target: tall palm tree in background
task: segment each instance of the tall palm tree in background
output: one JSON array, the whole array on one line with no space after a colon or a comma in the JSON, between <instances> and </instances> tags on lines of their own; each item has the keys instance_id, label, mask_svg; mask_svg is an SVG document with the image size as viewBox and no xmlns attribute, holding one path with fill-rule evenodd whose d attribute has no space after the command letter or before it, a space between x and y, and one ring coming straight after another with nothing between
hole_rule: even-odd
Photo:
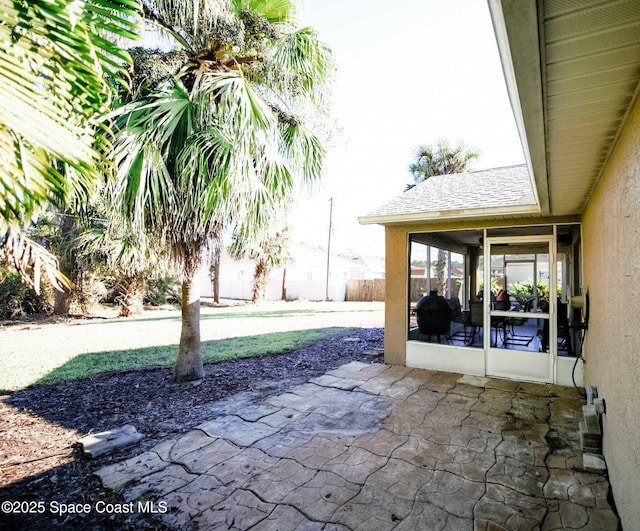
<instances>
[{"instance_id":1,"label":"tall palm tree in background","mask_svg":"<svg viewBox=\"0 0 640 531\"><path fill-rule=\"evenodd\" d=\"M255 265L252 286L252 302L256 303L266 300L269 281L269 275L273 269L284 266L293 260L288 245L288 234L286 228L274 229L266 228L258 234L244 231L242 226L234 233L229 250L230 256L236 260L247 259L253 260Z\"/></svg>"},{"instance_id":2,"label":"tall palm tree in background","mask_svg":"<svg viewBox=\"0 0 640 531\"><path fill-rule=\"evenodd\" d=\"M440 138L432 145L421 145L415 150L414 162L409 165L409 172L413 175L414 182L406 185L405 191L414 187L419 183L433 176L460 173L467 171L471 163L479 157L480 151L469 149L462 141L453 147L447 139Z\"/></svg>"},{"instance_id":3,"label":"tall palm tree in background","mask_svg":"<svg viewBox=\"0 0 640 531\"><path fill-rule=\"evenodd\" d=\"M106 116L110 109L114 86L127 83L127 75L123 65L130 61L129 55L112 42L112 37L137 38L140 4L135 0L34 0L28 1L0 0L0 250L7 262L20 272L24 281L38 289L42 269L58 289L68 284L68 280L59 272L57 258L30 238L25 231L33 219L52 200L65 208L75 201L86 201L94 186L110 170L106 156L110 134Z\"/></svg>"},{"instance_id":4,"label":"tall palm tree in background","mask_svg":"<svg viewBox=\"0 0 640 531\"><path fill-rule=\"evenodd\" d=\"M469 149L462 141L453 147L445 138L440 138L432 145L421 145L416 149L414 162L410 164L409 170L413 177L414 182L406 185L405 191L412 189L418 184L434 176L461 173L468 171L471 163L479 157L480 151ZM447 255L446 250L438 249L438 255L436 265L436 286L439 295L445 295L446 283ZM431 263L426 265L431 268Z\"/></svg>"},{"instance_id":5,"label":"tall palm tree in background","mask_svg":"<svg viewBox=\"0 0 640 531\"><path fill-rule=\"evenodd\" d=\"M310 28L297 29L297 2L293 0L205 0L194 2L167 0L143 1L145 16L175 40L181 50L171 52L168 62L176 75L143 79L140 84L146 88L137 99L123 107L117 119L119 129L114 154L120 172L116 192L123 210L135 230L144 231L161 242L182 274L182 330L174 374L175 382L202 378L204 373L200 347L199 314L199 286L196 274L213 236L224 226L241 225L251 233L267 226L267 220L287 203L299 182L314 183L321 175L324 150L318 136L305 124L316 123L327 110L327 90L333 70L331 53ZM156 64L163 54L154 52Z\"/></svg>"}]
</instances>

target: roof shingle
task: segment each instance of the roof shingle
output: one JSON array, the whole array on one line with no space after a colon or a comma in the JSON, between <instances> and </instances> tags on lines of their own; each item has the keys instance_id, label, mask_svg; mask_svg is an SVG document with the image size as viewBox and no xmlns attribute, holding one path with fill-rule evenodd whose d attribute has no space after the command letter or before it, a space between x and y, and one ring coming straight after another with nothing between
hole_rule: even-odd
<instances>
[{"instance_id":1,"label":"roof shingle","mask_svg":"<svg viewBox=\"0 0 640 531\"><path fill-rule=\"evenodd\" d=\"M449 211L465 211L495 207L521 206L526 205L537 206L526 164L471 172L438 176L432 177L410 189L365 217L390 216L433 213L445 213Z\"/></svg>"}]
</instances>

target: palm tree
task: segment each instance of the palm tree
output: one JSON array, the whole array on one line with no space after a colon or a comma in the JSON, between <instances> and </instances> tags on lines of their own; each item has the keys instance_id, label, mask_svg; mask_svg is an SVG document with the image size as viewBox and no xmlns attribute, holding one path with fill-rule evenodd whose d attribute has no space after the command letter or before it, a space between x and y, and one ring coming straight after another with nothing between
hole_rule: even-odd
<instances>
[{"instance_id":1,"label":"palm tree","mask_svg":"<svg viewBox=\"0 0 640 531\"><path fill-rule=\"evenodd\" d=\"M409 166L409 170L414 179L414 183L406 185L405 191L411 189L417 184L433 176L440 175L446 175L464 172L468 170L470 163L479 157L480 151L470 149L462 142L458 142L457 146L452 147L448 140L440 138L432 145L420 145L415 152L415 161Z\"/></svg>"},{"instance_id":2,"label":"palm tree","mask_svg":"<svg viewBox=\"0 0 640 531\"><path fill-rule=\"evenodd\" d=\"M480 151L470 149L461 141L453 148L446 138L440 138L432 145L420 145L415 152L415 160L408 168L414 179L414 183L406 184L405 191L409 190L431 177L439 175L447 175L465 172L469 169L470 163L479 157ZM446 288L447 253L442 249L438 249L438 255L436 265L436 283L438 294L443 295ZM427 264L428 268L432 264Z\"/></svg>"},{"instance_id":3,"label":"palm tree","mask_svg":"<svg viewBox=\"0 0 640 531\"><path fill-rule=\"evenodd\" d=\"M273 268L282 267L293 260L288 248L288 238L287 229L273 230L266 228L258 233L246 233L241 228L233 235L233 239L229 249L231 257L237 260L247 258L253 260L255 264L254 276L252 284L252 302L256 303L266 299L269 275Z\"/></svg>"},{"instance_id":4,"label":"palm tree","mask_svg":"<svg viewBox=\"0 0 640 531\"><path fill-rule=\"evenodd\" d=\"M45 271L54 285L60 288L70 283L59 271L56 258L43 247L34 242L23 230L52 199L66 206L73 199L86 200L95 183L109 169L104 150L108 144L109 130L105 117L109 111L113 86L126 83L127 75L122 65L130 60L127 53L111 42L111 36L137 38L140 3L134 0L34 0L30 1L0 0L0 166L0 249L8 262L19 271L24 281L38 289L41 269Z\"/></svg>"},{"instance_id":5,"label":"palm tree","mask_svg":"<svg viewBox=\"0 0 640 531\"><path fill-rule=\"evenodd\" d=\"M251 233L266 225L266 220L290 197L299 180L310 184L320 177L324 150L318 136L304 125L326 110L327 85L333 69L330 51L310 28L297 29L295 16L297 4L294 0L205 0L198 2L144 1L145 14L181 45L181 53L172 52L172 59L184 57L177 75L147 83L146 94L123 107L117 121L119 128L114 155L119 168L117 195L135 230L146 232L163 244L182 275L182 330L174 374L175 382L202 378L204 373L200 351L198 271L205 251L220 227L240 224Z\"/></svg>"},{"instance_id":6,"label":"palm tree","mask_svg":"<svg viewBox=\"0 0 640 531\"><path fill-rule=\"evenodd\" d=\"M144 306L144 299L147 292L147 278L151 275L156 275L166 270L162 249L143 232L133 232L126 220L122 219L120 209L115 207L107 189L102 192L93 203L91 215L85 217L76 240L76 251L80 260L95 270L100 271L102 275L112 278L115 282L116 301L120 307L120 316L128 317L141 313Z\"/></svg>"}]
</instances>

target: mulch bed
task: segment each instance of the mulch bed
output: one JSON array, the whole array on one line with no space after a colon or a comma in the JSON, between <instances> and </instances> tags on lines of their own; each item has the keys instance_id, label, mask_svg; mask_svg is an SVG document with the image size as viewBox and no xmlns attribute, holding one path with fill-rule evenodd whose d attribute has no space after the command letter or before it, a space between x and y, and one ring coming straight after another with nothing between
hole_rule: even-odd
<instances>
[{"instance_id":1,"label":"mulch bed","mask_svg":"<svg viewBox=\"0 0 640 531\"><path fill-rule=\"evenodd\" d=\"M36 386L0 397L0 501L44 502L46 510L41 514L37 504L21 503L22 507L37 512L26 515L7 515L0 509L0 529L165 529L160 523L139 515L101 515L92 510L89 514L54 515L48 510L52 501L66 504L95 503L100 500L117 503L124 502L117 494L104 490L93 472L104 466L144 452L163 440L186 432L215 415L214 402L237 393L249 391L260 397L277 394L350 361L383 362L382 356L364 353L383 350L383 329L360 329L280 355L205 365L206 379L195 384L174 385L170 382L171 370L167 368L149 369L106 374L90 379L44 386ZM140 445L92 460L83 457L75 442L87 433L116 428L126 424L133 424L145 437Z\"/></svg>"}]
</instances>

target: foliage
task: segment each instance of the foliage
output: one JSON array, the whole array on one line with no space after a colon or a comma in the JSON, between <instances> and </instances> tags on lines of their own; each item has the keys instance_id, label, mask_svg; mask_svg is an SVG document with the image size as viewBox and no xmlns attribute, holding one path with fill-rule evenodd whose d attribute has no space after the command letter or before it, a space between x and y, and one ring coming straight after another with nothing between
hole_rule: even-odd
<instances>
[{"instance_id":1,"label":"foliage","mask_svg":"<svg viewBox=\"0 0 640 531\"><path fill-rule=\"evenodd\" d=\"M451 146L447 139L440 138L432 145L420 145L415 152L415 161L409 166L409 170L413 177L414 182L406 186L405 191L411 189L417 184L424 181L429 178L438 175L446 175L464 172L467 170L471 162L479 157L480 151L469 149L463 142L459 142L456 146Z\"/></svg>"},{"instance_id":2,"label":"foliage","mask_svg":"<svg viewBox=\"0 0 640 531\"><path fill-rule=\"evenodd\" d=\"M44 313L50 308L43 294L36 293L34 289L24 284L21 280L20 275L16 272L8 272L0 280L0 318L13 318L26 315Z\"/></svg>"},{"instance_id":3,"label":"foliage","mask_svg":"<svg viewBox=\"0 0 640 531\"><path fill-rule=\"evenodd\" d=\"M533 280L529 279L519 283L512 283L509 287L509 293L517 297L528 296L533 297L534 293L533 284ZM542 300L549 300L549 291L550 293L549 285L541 281L539 281L537 285L537 295ZM559 299L562 295L562 287L560 284L556 290L556 295Z\"/></svg>"},{"instance_id":4,"label":"foliage","mask_svg":"<svg viewBox=\"0 0 640 531\"><path fill-rule=\"evenodd\" d=\"M111 279L105 278L103 274L96 270L86 270L79 273L72 294L71 307L71 312L78 312L84 315L92 315L96 309L105 299L109 292L108 284Z\"/></svg>"},{"instance_id":5,"label":"foliage","mask_svg":"<svg viewBox=\"0 0 640 531\"><path fill-rule=\"evenodd\" d=\"M501 288L500 284L498 282L498 278L494 277L492 277L490 281L490 289L492 293L497 294ZM481 279L479 283L479 289L480 291L484 291L484 281Z\"/></svg>"},{"instance_id":6,"label":"foliage","mask_svg":"<svg viewBox=\"0 0 640 531\"><path fill-rule=\"evenodd\" d=\"M167 304L179 304L181 299L180 286L179 279L174 275L167 273L153 276L147 279L147 289L144 301L153 306L161 306Z\"/></svg>"},{"instance_id":7,"label":"foliage","mask_svg":"<svg viewBox=\"0 0 640 531\"><path fill-rule=\"evenodd\" d=\"M60 287L69 283L58 271L56 258L22 231L44 206L53 200L66 206L74 197L83 200L91 193L95 182L108 172L109 163L104 153L108 150L110 131L105 118L110 108L114 85L127 83L127 76L122 64L129 60L128 54L110 41L113 36L137 38L136 21L139 5L135 0L40 0L26 1L0 0L0 178L0 246L10 264L21 274L23 279L38 289L41 269L45 271L52 283Z\"/></svg>"},{"instance_id":8,"label":"foliage","mask_svg":"<svg viewBox=\"0 0 640 531\"><path fill-rule=\"evenodd\" d=\"M110 188L104 188L92 206L92 215L85 222L76 241L80 258L94 270L101 271L103 275L112 277L114 281L115 301L120 307L120 314L127 317L141 312L146 294L146 278L164 274L168 268L166 262L163 258L164 250L144 232L135 232L122 216L120 211L114 203Z\"/></svg>"}]
</instances>

